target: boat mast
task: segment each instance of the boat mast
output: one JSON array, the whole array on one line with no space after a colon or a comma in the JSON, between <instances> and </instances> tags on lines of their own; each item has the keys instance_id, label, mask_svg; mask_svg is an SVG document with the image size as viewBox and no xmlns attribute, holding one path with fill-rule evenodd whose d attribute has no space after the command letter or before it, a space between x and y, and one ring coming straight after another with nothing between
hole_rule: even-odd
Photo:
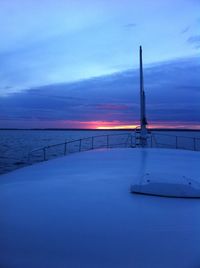
<instances>
[{"instance_id":1,"label":"boat mast","mask_svg":"<svg viewBox=\"0 0 200 268\"><path fill-rule=\"evenodd\" d=\"M140 45L140 138L141 142L140 142L142 147L145 147L147 144L147 129L146 125L147 125L146 115L145 98L144 86L143 71L142 54L142 48Z\"/></svg>"}]
</instances>

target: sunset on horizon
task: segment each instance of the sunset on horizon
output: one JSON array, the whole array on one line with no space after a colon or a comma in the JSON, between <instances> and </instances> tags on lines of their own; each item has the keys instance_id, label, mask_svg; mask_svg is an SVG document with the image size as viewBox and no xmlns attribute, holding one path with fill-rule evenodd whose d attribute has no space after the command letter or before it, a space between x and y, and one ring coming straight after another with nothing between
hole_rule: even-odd
<instances>
[{"instance_id":1,"label":"sunset on horizon","mask_svg":"<svg viewBox=\"0 0 200 268\"><path fill-rule=\"evenodd\" d=\"M0 45L0 56L1 60L0 73L0 122L1 128L88 128L94 129L133 128L139 126L139 46L143 45L144 81L144 86L146 93L146 110L150 128L174 128L199 129L200 97L199 92L200 78L199 74L200 68L200 20L199 16L200 6L197 0L155 1L100 1L96 0L70 1L66 0L56 1L10 0L0 2L0 19L2 27L0 31L2 41Z\"/></svg>"}]
</instances>

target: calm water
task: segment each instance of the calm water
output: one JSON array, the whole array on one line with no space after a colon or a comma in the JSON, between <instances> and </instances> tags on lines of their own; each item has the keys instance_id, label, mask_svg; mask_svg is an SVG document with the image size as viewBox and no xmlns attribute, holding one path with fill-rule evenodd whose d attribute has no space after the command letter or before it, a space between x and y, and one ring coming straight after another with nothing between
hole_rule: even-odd
<instances>
[{"instance_id":1,"label":"calm water","mask_svg":"<svg viewBox=\"0 0 200 268\"><path fill-rule=\"evenodd\" d=\"M127 131L77 131L61 130L57 131L29 130L0 130L0 174L2 174L20 167L23 162L27 161L28 153L34 149L58 143L62 143L69 140L100 135L108 134L127 133ZM185 137L200 137L200 131L183 131L179 132L175 131L159 131L158 134L179 135Z\"/></svg>"},{"instance_id":2,"label":"calm water","mask_svg":"<svg viewBox=\"0 0 200 268\"><path fill-rule=\"evenodd\" d=\"M31 151L34 149L39 148L50 145L64 142L68 140L77 139L85 137L91 137L91 136L107 134L109 131L76 131L60 130L52 131L44 130L46 131L40 130L0 130L0 174L13 170L17 168L21 165L21 162L26 161L29 153ZM116 134L116 131L112 132ZM119 131L120 133L124 131Z\"/></svg>"}]
</instances>

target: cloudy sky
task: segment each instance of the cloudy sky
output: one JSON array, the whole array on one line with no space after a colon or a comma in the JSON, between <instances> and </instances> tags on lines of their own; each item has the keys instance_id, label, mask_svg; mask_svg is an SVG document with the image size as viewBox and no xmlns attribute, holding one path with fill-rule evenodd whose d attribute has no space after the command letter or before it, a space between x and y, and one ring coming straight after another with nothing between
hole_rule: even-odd
<instances>
[{"instance_id":1,"label":"cloudy sky","mask_svg":"<svg viewBox=\"0 0 200 268\"><path fill-rule=\"evenodd\" d=\"M52 0L0 0L0 34L1 38L0 47L0 120L1 128L43 128L48 127L77 128L87 128L129 126L138 125L139 113L139 92L138 53L139 45L143 45L143 52L145 83L145 87L147 98L147 116L150 126L163 127L200 128L200 0L157 0L153 1L141 0L79 0L75 1L63 0L56 1Z\"/></svg>"}]
</instances>

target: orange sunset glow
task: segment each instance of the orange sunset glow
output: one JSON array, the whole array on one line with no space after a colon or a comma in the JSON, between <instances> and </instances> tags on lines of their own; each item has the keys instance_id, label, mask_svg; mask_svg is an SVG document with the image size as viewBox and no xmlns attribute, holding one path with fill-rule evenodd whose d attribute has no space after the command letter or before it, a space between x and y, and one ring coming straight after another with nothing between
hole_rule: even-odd
<instances>
[{"instance_id":1,"label":"orange sunset glow","mask_svg":"<svg viewBox=\"0 0 200 268\"><path fill-rule=\"evenodd\" d=\"M102 130L103 130L106 129L104 130L109 129L133 129L137 127L136 125L123 125L119 126L100 126L95 129Z\"/></svg>"},{"instance_id":2,"label":"orange sunset glow","mask_svg":"<svg viewBox=\"0 0 200 268\"><path fill-rule=\"evenodd\" d=\"M112 129L110 130L119 129L134 129L140 124L136 122L132 123L133 122L124 122L115 120L113 121L96 121L80 122L80 125L85 128L92 129L103 130Z\"/></svg>"},{"instance_id":3,"label":"orange sunset glow","mask_svg":"<svg viewBox=\"0 0 200 268\"><path fill-rule=\"evenodd\" d=\"M90 121L80 122L76 122L76 125L78 125L82 128L92 129L103 130L127 129L134 129L139 126L140 126L140 123L138 122L126 122L120 121L114 120L116 121ZM189 124L188 122L149 122L148 127L148 128L171 129L177 128L180 129L200 129L200 125L192 124L194 123Z\"/></svg>"}]
</instances>

